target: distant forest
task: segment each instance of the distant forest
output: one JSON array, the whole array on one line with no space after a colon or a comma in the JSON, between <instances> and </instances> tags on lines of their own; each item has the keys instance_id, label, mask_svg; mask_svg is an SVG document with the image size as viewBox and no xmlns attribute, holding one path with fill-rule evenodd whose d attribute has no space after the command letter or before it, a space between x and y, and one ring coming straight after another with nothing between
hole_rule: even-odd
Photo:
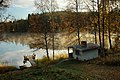
<instances>
[{"instance_id":1,"label":"distant forest","mask_svg":"<svg viewBox=\"0 0 120 80\"><path fill-rule=\"evenodd\" d=\"M50 28L51 23L50 18L50 14L48 13L44 13L46 14L28 14L28 19L24 20L25 19L11 21L7 22L4 23L4 22L0 24L0 33L22 33L26 32L35 33L41 33L45 32L46 28L47 30L47 32L51 32L51 26ZM74 23L76 23L75 16L76 13L74 12L65 11L61 11L59 12L54 12L53 15L53 22L55 23L53 23L55 31L55 32L59 32L64 31L73 32L75 31L75 27ZM78 24L80 27L81 32L88 31L90 32L88 33L94 33L95 29L96 26L97 28L97 17L98 13L96 12L79 12L77 19L79 19L79 24ZM110 18L109 16L110 21L109 23L110 29L112 33L120 32L119 27L120 12L117 12L113 11L115 12L110 12ZM107 32L107 26L106 28L106 34Z\"/></svg>"}]
</instances>

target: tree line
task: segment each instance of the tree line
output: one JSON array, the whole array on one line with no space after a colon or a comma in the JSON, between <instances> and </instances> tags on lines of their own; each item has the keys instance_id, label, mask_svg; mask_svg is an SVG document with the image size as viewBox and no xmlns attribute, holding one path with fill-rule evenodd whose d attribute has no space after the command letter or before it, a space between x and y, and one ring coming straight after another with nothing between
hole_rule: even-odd
<instances>
[{"instance_id":1,"label":"tree line","mask_svg":"<svg viewBox=\"0 0 120 80\"><path fill-rule=\"evenodd\" d=\"M37 33L41 33L45 32L44 30L46 25L48 30L47 32L51 32L50 23L50 19L49 15L51 14L47 13L44 13L46 14L28 14L28 19L24 20L25 19L11 21L7 22L2 22L0 25L1 26L0 31L2 32L11 33L16 32L20 33L25 32ZM70 33L74 32L75 31L76 19L74 19L76 13L75 12L63 11L57 11L59 12L55 12L53 18L54 16L54 23L56 27L55 28L55 32L68 31ZM86 32L88 29L89 33L93 34L95 31L94 26L99 27L96 25L98 25L97 21L98 17L97 19L98 12L94 12L94 14L93 16L93 12L79 12L77 18L80 19L76 22L80 23L78 25L82 24L81 25L81 29L80 27L81 31L79 32ZM118 22L120 14L119 12L110 12L109 15L110 23L109 21L109 26L111 30L109 30L113 33L119 33L119 20ZM105 27L105 33L109 32L106 30L109 28ZM98 33L98 28L97 31Z\"/></svg>"}]
</instances>

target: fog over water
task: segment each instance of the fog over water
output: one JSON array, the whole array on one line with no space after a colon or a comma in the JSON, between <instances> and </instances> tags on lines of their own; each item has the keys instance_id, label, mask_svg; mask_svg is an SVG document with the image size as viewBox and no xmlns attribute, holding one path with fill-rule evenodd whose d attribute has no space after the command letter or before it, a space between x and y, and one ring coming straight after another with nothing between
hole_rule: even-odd
<instances>
[{"instance_id":1,"label":"fog over water","mask_svg":"<svg viewBox=\"0 0 120 80\"><path fill-rule=\"evenodd\" d=\"M19 33L21 34L15 33L17 34L3 34L3 39L1 39L0 44L0 64L11 65L18 66L23 65L23 56L26 55L30 55L34 53L35 53L37 57L35 58L43 58L41 57L46 56L45 44L44 39L44 35L40 34L26 33ZM61 54L67 54L67 47L72 45L76 45L77 43L77 37L76 33L70 35L65 33L56 33L55 36L55 53L56 55ZM83 34L79 35L81 36L81 41L87 41L88 43L91 42L89 43L94 43L94 35L92 34ZM48 41L49 55L52 56L52 51L53 53L52 46L52 41L51 34L46 37L48 37ZM106 37L105 41L107 41L104 43L109 43L108 42L108 40ZM30 66L30 64L28 63L25 65ZM113 45L114 44L114 40L112 40ZM106 44L106 48L108 45Z\"/></svg>"},{"instance_id":2,"label":"fog over water","mask_svg":"<svg viewBox=\"0 0 120 80\"><path fill-rule=\"evenodd\" d=\"M41 48L40 49L36 48L32 49L28 46L30 45L24 45L20 43L17 43L17 44L14 42L8 42L0 41L0 63L4 65L10 65L18 67L21 65L25 65L23 63L23 56L26 55L32 55L34 52L36 55L36 59L41 58L44 56L46 56L46 50ZM67 50L55 50L56 55L59 54L67 53ZM52 56L52 51L53 50L49 49L49 55ZM30 67L31 65L29 62L25 64L27 67Z\"/></svg>"}]
</instances>

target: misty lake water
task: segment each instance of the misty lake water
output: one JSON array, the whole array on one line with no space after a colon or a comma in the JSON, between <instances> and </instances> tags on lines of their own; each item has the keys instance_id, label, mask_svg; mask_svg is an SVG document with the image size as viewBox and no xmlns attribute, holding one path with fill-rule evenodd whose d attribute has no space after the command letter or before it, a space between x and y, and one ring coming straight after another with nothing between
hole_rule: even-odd
<instances>
[{"instance_id":1,"label":"misty lake water","mask_svg":"<svg viewBox=\"0 0 120 80\"><path fill-rule=\"evenodd\" d=\"M41 48L42 49L36 49L38 48L34 49L30 49L29 46L20 44L17 44L9 42L0 42L0 60L1 64L10 65L18 67L18 66L23 65L23 56L26 55L30 55L34 53L37 55L36 59L41 58L44 56L46 56L46 50ZM55 53L60 54L68 52L65 50L55 50ZM52 50L49 50L50 56L52 56ZM29 66L27 67L31 66L29 62L25 65Z\"/></svg>"},{"instance_id":2,"label":"misty lake water","mask_svg":"<svg viewBox=\"0 0 120 80\"><path fill-rule=\"evenodd\" d=\"M26 55L32 55L34 52L36 55L37 60L39 58L43 58L41 57L46 56L46 53L44 41L44 36L42 34L26 33L22 33L20 34L3 34L3 38L1 39L0 40L0 64L10 65L17 66L23 65L23 56ZM75 38L76 34L72 34L71 36L67 35L64 33L60 33L59 35L59 33L55 35L55 53L56 55L61 54L67 54L67 47L71 45L74 45L77 43L72 41L76 41L77 38L76 37ZM87 38L86 35L81 36L81 40L87 40L85 41L90 42L94 43L94 35L92 35L90 34ZM50 36L52 35L48 35L48 43L49 51L49 55L52 56L52 43L51 39L52 40ZM30 66L30 63L29 62L25 65ZM108 41L104 42L107 43L108 43ZM106 40L108 40L107 37ZM114 42L113 40L112 43ZM73 44L74 42L75 44Z\"/></svg>"},{"instance_id":3,"label":"misty lake water","mask_svg":"<svg viewBox=\"0 0 120 80\"><path fill-rule=\"evenodd\" d=\"M26 55L32 55L34 52L36 55L36 59L41 58L44 56L46 56L46 50L42 48L31 48L31 46L26 42L24 42L28 40L24 40L26 37L27 36L24 36L25 38L21 37L23 38L18 38L22 36L16 37L13 38L13 35L12 38L10 38L8 39L8 36L7 37L8 40L7 40L3 41L0 41L0 64L5 65L10 65L18 67L18 66L23 65L23 56ZM57 55L60 54L67 53L67 50L55 50L55 54ZM52 56L52 51L53 50L49 49L49 55ZM25 64L25 65L29 67L30 66L31 66L29 62Z\"/></svg>"}]
</instances>

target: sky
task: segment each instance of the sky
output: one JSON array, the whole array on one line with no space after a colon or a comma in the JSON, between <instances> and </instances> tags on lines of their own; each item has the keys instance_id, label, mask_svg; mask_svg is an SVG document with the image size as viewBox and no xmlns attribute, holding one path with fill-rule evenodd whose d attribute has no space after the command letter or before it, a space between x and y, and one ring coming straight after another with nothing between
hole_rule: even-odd
<instances>
[{"instance_id":1,"label":"sky","mask_svg":"<svg viewBox=\"0 0 120 80\"><path fill-rule=\"evenodd\" d=\"M28 16L28 14L36 13L37 11L34 5L34 0L12 0L11 3L10 7L7 9L7 14L11 14L10 15L15 17L15 19L26 19ZM64 10L67 4L67 1L66 3L67 0L57 0L58 5L60 9L58 10L63 9ZM86 2L90 0L85 0ZM83 6L84 5L81 6L82 8ZM83 4L85 5L87 4ZM88 3L89 5L89 2Z\"/></svg>"},{"instance_id":2,"label":"sky","mask_svg":"<svg viewBox=\"0 0 120 80\"><path fill-rule=\"evenodd\" d=\"M28 16L28 14L36 13L37 11L36 7L34 5L34 0L11 0L11 2L10 6L7 10L7 14L11 14L9 15L14 16L15 19L26 19ZM70 1L68 0L57 0L57 5L58 3L59 10L65 10L65 9L67 5L67 1ZM90 3L88 2L91 0L84 0L85 1L84 5L82 2L83 5L81 5L82 12L83 11L87 9L84 9L86 4L85 4L86 2L89 6ZM79 0L82 1L83 1L83 0ZM91 8L92 10L92 7Z\"/></svg>"},{"instance_id":3,"label":"sky","mask_svg":"<svg viewBox=\"0 0 120 80\"><path fill-rule=\"evenodd\" d=\"M26 19L29 13L30 14L37 12L35 7L34 4L34 0L12 0L10 7L7 9L7 14L9 14L13 16L17 19ZM58 5L62 7L61 8L65 7L66 5L65 0L58 0L58 2L56 3L60 4Z\"/></svg>"}]
</instances>

